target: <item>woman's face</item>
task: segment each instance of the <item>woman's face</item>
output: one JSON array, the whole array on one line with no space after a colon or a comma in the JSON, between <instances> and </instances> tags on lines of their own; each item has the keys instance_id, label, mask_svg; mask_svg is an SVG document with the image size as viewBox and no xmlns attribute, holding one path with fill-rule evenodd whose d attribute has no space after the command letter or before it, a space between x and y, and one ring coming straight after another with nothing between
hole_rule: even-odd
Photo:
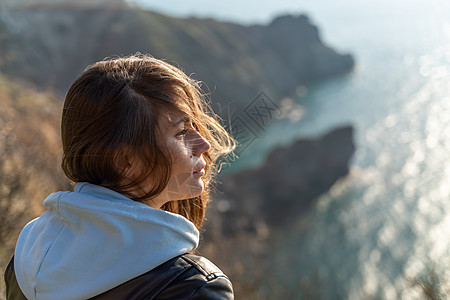
<instances>
[{"instance_id":1,"label":"woman's face","mask_svg":"<svg viewBox=\"0 0 450 300\"><path fill-rule=\"evenodd\" d=\"M162 137L172 155L172 163L171 176L168 184L161 194L154 198L143 202L154 208L159 208L169 201L186 199L198 196L204 191L204 184L202 177L204 174L204 168L206 164L202 154L210 149L210 143L201 136L198 131L194 128L190 119L185 115L181 113L167 113L162 116L160 122L160 126Z\"/></svg>"}]
</instances>

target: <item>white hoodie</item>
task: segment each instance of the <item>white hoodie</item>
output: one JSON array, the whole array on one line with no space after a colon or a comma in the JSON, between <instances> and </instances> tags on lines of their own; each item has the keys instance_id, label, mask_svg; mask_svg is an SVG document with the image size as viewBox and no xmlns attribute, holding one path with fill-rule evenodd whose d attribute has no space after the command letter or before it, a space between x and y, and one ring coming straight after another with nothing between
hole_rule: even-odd
<instances>
[{"instance_id":1,"label":"white hoodie","mask_svg":"<svg viewBox=\"0 0 450 300\"><path fill-rule=\"evenodd\" d=\"M49 209L38 218L27 224L21 232L16 246L14 263L17 280L22 291L28 299L59 299L85 299L97 295L148 271L176 256L187 252L197 247L199 239L199 233L194 224L180 215L152 208L144 204L132 200L110 189L87 183L77 183L73 192L59 192L50 195L43 203Z\"/></svg>"}]
</instances>

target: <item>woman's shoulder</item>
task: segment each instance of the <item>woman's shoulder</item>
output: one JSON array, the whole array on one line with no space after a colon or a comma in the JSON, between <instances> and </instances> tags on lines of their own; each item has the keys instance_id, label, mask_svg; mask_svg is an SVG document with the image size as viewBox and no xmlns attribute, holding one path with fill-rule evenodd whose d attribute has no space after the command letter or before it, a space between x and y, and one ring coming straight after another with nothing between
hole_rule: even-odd
<instances>
[{"instance_id":1,"label":"woman's shoulder","mask_svg":"<svg viewBox=\"0 0 450 300\"><path fill-rule=\"evenodd\" d=\"M207 259L201 256L189 254L184 254L174 258L147 272L95 297L91 298L96 300L117 299L138 300L159 299L157 300L174 299L221 299L225 300L234 299L232 284L228 278L220 269ZM14 265L14 258L12 258L6 270L5 275L7 299L26 299L19 287L15 278Z\"/></svg>"},{"instance_id":2,"label":"woman's shoulder","mask_svg":"<svg viewBox=\"0 0 450 300\"><path fill-rule=\"evenodd\" d=\"M216 266L210 261L204 257L191 254L184 254L171 259L152 270L137 277L91 299L99 300L106 299L157 299L161 300L168 299L234 299L232 284L226 275Z\"/></svg>"},{"instance_id":3,"label":"woman's shoulder","mask_svg":"<svg viewBox=\"0 0 450 300\"><path fill-rule=\"evenodd\" d=\"M179 275L157 298L158 299L233 299L233 291L231 282L225 274L216 266L210 261L204 257L190 254L186 254L175 258L174 265L178 266L182 266ZM182 298L183 294L179 294L180 298L171 296L176 294L180 290L185 290L185 297Z\"/></svg>"},{"instance_id":4,"label":"woman's shoulder","mask_svg":"<svg viewBox=\"0 0 450 300\"><path fill-rule=\"evenodd\" d=\"M209 260L205 257L191 254L184 254L173 259L177 263L182 265L185 267L193 269L199 275L205 277L205 280L210 280L219 277L223 277L227 278L227 276L215 265Z\"/></svg>"}]
</instances>

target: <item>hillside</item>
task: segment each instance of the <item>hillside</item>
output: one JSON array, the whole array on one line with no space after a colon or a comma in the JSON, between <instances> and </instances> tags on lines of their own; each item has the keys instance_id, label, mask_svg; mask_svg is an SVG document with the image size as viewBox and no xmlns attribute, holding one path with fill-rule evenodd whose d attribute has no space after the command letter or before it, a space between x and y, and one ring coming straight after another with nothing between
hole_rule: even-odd
<instances>
[{"instance_id":1,"label":"hillside","mask_svg":"<svg viewBox=\"0 0 450 300\"><path fill-rule=\"evenodd\" d=\"M0 71L31 82L40 87L52 86L62 95L76 76L88 64L111 55L125 55L138 52L147 53L181 66L186 72L205 82L212 94L212 99L226 106L231 102L237 107L241 107L251 101L262 89L276 99L293 94L297 87L349 72L355 65L351 56L338 54L321 41L319 31L306 16L282 16L275 19L268 25L245 26L208 19L191 18L187 19L175 18L152 12L125 7L113 9L95 6L52 5L47 4L18 7L10 7L0 15L0 51L3 55L0 59Z\"/></svg>"},{"instance_id":2,"label":"hillside","mask_svg":"<svg viewBox=\"0 0 450 300\"><path fill-rule=\"evenodd\" d=\"M23 84L11 80L0 74L0 230L0 255L3 255L3 247L9 248L15 241L14 237L16 230L42 211L42 198L59 188L66 187L68 183L64 180L59 169L60 159L59 125L60 111L62 107L62 103L60 99L49 92L39 92Z\"/></svg>"}]
</instances>

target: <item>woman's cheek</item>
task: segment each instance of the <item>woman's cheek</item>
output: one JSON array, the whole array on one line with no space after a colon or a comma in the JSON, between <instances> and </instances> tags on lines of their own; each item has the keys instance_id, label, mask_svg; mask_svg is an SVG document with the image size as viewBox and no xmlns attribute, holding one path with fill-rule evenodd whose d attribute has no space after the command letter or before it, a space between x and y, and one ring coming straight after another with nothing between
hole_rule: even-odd
<instances>
[{"instance_id":1,"label":"woman's cheek","mask_svg":"<svg viewBox=\"0 0 450 300\"><path fill-rule=\"evenodd\" d=\"M190 162L191 162L191 157L192 155L187 148L183 147L183 148L176 149L176 150L172 152L173 158L173 165L172 163L173 172L176 173L185 172L193 167Z\"/></svg>"}]
</instances>

